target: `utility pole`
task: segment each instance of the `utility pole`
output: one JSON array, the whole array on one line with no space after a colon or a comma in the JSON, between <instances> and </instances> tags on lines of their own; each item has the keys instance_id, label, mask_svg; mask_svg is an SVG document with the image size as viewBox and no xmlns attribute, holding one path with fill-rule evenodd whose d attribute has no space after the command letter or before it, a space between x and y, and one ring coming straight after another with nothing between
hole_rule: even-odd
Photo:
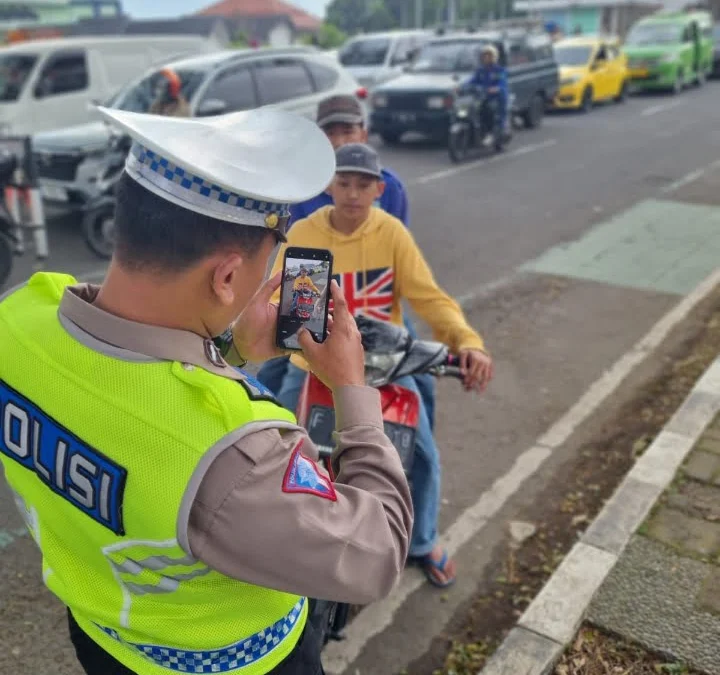
<instances>
[{"instance_id":1,"label":"utility pole","mask_svg":"<svg viewBox=\"0 0 720 675\"><path fill-rule=\"evenodd\" d=\"M448 24L451 26L455 26L457 22L456 11L456 0L448 0Z\"/></svg>"},{"instance_id":2,"label":"utility pole","mask_svg":"<svg viewBox=\"0 0 720 675\"><path fill-rule=\"evenodd\" d=\"M423 28L424 20L424 7L423 0L415 0L415 22L416 28L420 29Z\"/></svg>"}]
</instances>

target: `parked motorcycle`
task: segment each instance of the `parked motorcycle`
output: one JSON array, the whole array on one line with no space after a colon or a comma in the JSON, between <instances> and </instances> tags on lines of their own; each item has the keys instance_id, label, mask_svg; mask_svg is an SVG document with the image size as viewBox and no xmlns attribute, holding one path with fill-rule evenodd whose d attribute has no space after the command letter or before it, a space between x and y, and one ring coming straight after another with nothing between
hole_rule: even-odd
<instances>
[{"instance_id":1,"label":"parked motorcycle","mask_svg":"<svg viewBox=\"0 0 720 675\"><path fill-rule=\"evenodd\" d=\"M414 340L403 327L362 317L356 318L365 350L365 383L380 390L385 431L398 452L406 475L410 475L415 452L415 436L419 421L421 400L413 391L392 383L403 376L427 373L437 376L462 377L458 358L450 354L447 346L435 342ZM306 428L331 476L333 476L330 460L334 447L332 436L335 426L332 392L311 373L307 377L298 403L297 422ZM350 605L322 600L312 600L310 619L321 638L323 647L330 640L342 640L349 616Z\"/></svg>"},{"instance_id":2,"label":"parked motorcycle","mask_svg":"<svg viewBox=\"0 0 720 675\"><path fill-rule=\"evenodd\" d=\"M450 131L448 138L448 149L451 162L458 163L464 161L472 156L501 152L505 146L511 139L511 135L508 129L503 128L500 121L501 117L498 109L499 103L496 98L487 99L483 92L477 92L470 93L462 93L456 97L451 117Z\"/></svg>"},{"instance_id":3,"label":"parked motorcycle","mask_svg":"<svg viewBox=\"0 0 720 675\"><path fill-rule=\"evenodd\" d=\"M6 206L4 199L0 198L0 289L5 285L11 273L14 255L18 244L17 227ZM10 184L18 165L17 158L10 153L3 152L0 156L0 191Z\"/></svg>"},{"instance_id":4,"label":"parked motorcycle","mask_svg":"<svg viewBox=\"0 0 720 675\"><path fill-rule=\"evenodd\" d=\"M89 196L87 201L83 206L82 230L85 241L89 248L99 257L103 259L110 259L114 250L115 238L115 230L114 221L116 201L115 193L117 185L123 171L126 157L131 145L131 138L119 135L113 138L107 157L107 165L103 173L103 179L97 183L95 193Z\"/></svg>"}]
</instances>

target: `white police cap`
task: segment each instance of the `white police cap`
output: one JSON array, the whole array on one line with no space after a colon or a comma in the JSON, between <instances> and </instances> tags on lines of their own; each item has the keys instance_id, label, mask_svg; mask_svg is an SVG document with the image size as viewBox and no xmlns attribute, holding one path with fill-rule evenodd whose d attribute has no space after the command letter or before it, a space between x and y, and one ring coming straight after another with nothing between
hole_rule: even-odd
<instances>
[{"instance_id":1,"label":"white police cap","mask_svg":"<svg viewBox=\"0 0 720 675\"><path fill-rule=\"evenodd\" d=\"M265 227L284 237L289 219L289 206L317 196L330 184L335 170L335 154L325 134L314 122L295 114L272 109L261 109L207 118L179 118L135 113L99 107L100 113L111 123L120 127L134 141L126 162L126 171L136 181L162 198L182 207L214 218L245 225Z\"/></svg>"}]
</instances>

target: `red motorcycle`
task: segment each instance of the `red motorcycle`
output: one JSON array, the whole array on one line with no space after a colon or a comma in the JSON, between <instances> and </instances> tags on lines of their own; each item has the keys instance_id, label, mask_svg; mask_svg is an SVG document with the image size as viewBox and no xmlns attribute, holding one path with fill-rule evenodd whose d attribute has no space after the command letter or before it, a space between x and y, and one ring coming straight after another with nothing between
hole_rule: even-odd
<instances>
[{"instance_id":1,"label":"red motorcycle","mask_svg":"<svg viewBox=\"0 0 720 675\"><path fill-rule=\"evenodd\" d=\"M311 319L315 310L315 299L319 294L312 292L310 289L304 288L296 291L297 297L294 311L295 317L303 321L307 321Z\"/></svg>"},{"instance_id":2,"label":"red motorcycle","mask_svg":"<svg viewBox=\"0 0 720 675\"><path fill-rule=\"evenodd\" d=\"M413 391L392 383L401 377L427 373L438 376L462 377L458 358L450 353L444 344L427 341L413 340L404 327L359 316L356 319L365 351L365 383L380 390L385 432L399 453L405 473L409 478L414 456L416 430L418 426L421 401ZM306 428L331 476L330 458L334 449L332 434L335 429L335 416L331 391L311 373L306 378L297 408L298 423ZM324 646L329 640L343 640L349 614L350 605L322 600L311 600L311 620Z\"/></svg>"}]
</instances>

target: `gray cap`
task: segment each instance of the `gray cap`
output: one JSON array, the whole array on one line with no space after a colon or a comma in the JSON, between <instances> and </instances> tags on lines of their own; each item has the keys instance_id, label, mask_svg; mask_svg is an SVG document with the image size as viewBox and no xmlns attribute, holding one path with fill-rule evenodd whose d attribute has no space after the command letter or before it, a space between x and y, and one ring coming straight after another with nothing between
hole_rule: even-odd
<instances>
[{"instance_id":1,"label":"gray cap","mask_svg":"<svg viewBox=\"0 0 720 675\"><path fill-rule=\"evenodd\" d=\"M382 180L382 169L377 152L373 148L368 145L362 144L348 144L339 148L336 152L336 173L360 173L369 175Z\"/></svg>"},{"instance_id":2,"label":"gray cap","mask_svg":"<svg viewBox=\"0 0 720 675\"><path fill-rule=\"evenodd\" d=\"M354 96L348 95L336 95L321 101L318 107L317 122L318 126L323 128L332 124L343 124L364 125L365 120L362 108L359 102Z\"/></svg>"}]
</instances>

